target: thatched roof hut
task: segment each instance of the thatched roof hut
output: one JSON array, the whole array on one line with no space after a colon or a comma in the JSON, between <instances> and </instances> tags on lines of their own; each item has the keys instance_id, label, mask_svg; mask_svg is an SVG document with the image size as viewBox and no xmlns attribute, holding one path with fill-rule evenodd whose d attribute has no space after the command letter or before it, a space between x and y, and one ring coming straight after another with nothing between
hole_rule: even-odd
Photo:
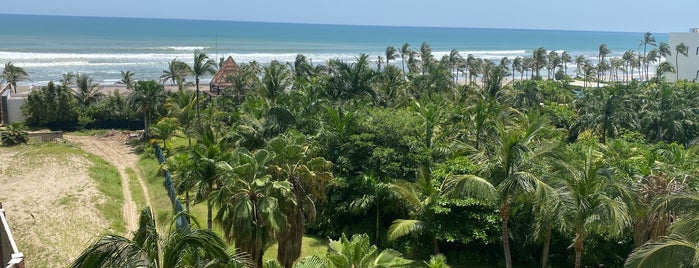
<instances>
[{"instance_id":1,"label":"thatched roof hut","mask_svg":"<svg viewBox=\"0 0 699 268\"><path fill-rule=\"evenodd\" d=\"M227 77L235 73L240 71L240 67L234 60L230 55L223 63L216 75L213 78L210 83L210 92L216 95L220 95L222 90L226 88L230 88L234 86L233 82L228 81Z\"/></svg>"}]
</instances>

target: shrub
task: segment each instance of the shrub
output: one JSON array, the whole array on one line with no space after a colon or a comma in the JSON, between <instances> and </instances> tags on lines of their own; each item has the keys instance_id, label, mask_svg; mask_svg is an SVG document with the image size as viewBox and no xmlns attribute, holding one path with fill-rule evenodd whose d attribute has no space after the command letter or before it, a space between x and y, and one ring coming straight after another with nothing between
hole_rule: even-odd
<instances>
[{"instance_id":1,"label":"shrub","mask_svg":"<svg viewBox=\"0 0 699 268\"><path fill-rule=\"evenodd\" d=\"M26 144L28 140L28 133L24 130L24 126L19 123L13 123L10 125L8 125L6 130L0 132L0 139L3 145L8 146L12 146L22 144Z\"/></svg>"}]
</instances>

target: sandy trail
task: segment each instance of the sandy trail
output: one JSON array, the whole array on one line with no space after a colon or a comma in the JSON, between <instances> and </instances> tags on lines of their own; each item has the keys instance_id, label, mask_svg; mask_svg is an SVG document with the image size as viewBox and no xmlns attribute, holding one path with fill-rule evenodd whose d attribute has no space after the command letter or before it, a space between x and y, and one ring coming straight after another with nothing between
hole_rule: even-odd
<instances>
[{"instance_id":1,"label":"sandy trail","mask_svg":"<svg viewBox=\"0 0 699 268\"><path fill-rule=\"evenodd\" d=\"M135 231L138 225L138 208L133 200L129 185L129 178L126 169L130 168L135 171L138 170L137 166L138 158L133 149L125 143L128 138L125 134L117 134L110 136L84 136L64 135L65 139L78 145L85 151L101 157L106 161L116 167L120 174L124 199L124 203L122 210L128 230ZM146 205L152 208L152 203L147 186L139 174L135 172L146 201Z\"/></svg>"},{"instance_id":2,"label":"sandy trail","mask_svg":"<svg viewBox=\"0 0 699 268\"><path fill-rule=\"evenodd\" d=\"M89 177L88 169L93 163L79 152L65 154L47 153L42 146L26 146L17 148L0 148L0 200L3 204L13 235L25 257L28 267L66 267L86 247L88 243L105 232L110 232L110 223L97 208L96 204L107 202L97 188L95 181Z\"/></svg>"}]
</instances>

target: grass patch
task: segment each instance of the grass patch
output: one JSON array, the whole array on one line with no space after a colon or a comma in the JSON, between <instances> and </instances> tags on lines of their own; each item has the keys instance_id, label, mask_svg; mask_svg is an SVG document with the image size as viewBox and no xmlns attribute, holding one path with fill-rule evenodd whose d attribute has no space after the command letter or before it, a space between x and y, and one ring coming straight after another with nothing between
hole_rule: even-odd
<instances>
[{"instance_id":1,"label":"grass patch","mask_svg":"<svg viewBox=\"0 0 699 268\"><path fill-rule=\"evenodd\" d=\"M82 136L104 136L111 130L105 129L82 129L84 130L79 130L72 132L68 133L71 135ZM119 130L114 130L117 131L121 131Z\"/></svg>"},{"instance_id":2,"label":"grass patch","mask_svg":"<svg viewBox=\"0 0 699 268\"><path fill-rule=\"evenodd\" d=\"M63 197L58 200L58 204L62 206L66 206L71 207L74 202L77 201L77 197L74 195L68 195L64 197Z\"/></svg>"},{"instance_id":3,"label":"grass patch","mask_svg":"<svg viewBox=\"0 0 699 268\"><path fill-rule=\"evenodd\" d=\"M321 256L325 256L328 246L329 240L320 238L308 235L304 235L302 242L301 254L300 258L313 255ZM278 244L275 243L266 249L263 260L276 259L278 252Z\"/></svg>"},{"instance_id":4,"label":"grass patch","mask_svg":"<svg viewBox=\"0 0 699 268\"><path fill-rule=\"evenodd\" d=\"M154 156L143 154L140 158L137 164L139 173L141 177L147 185L153 208L152 209L157 220L160 225L159 227L159 231L167 230L173 218L172 206L167 195L167 192L163 186L164 178L160 171L160 166ZM147 153L150 150L146 150Z\"/></svg>"},{"instance_id":5,"label":"grass patch","mask_svg":"<svg viewBox=\"0 0 699 268\"><path fill-rule=\"evenodd\" d=\"M147 205L147 202L136 173L132 168L126 168L125 171L129 179L129 189L130 189L133 201L135 202L139 210Z\"/></svg>"},{"instance_id":6,"label":"grass patch","mask_svg":"<svg viewBox=\"0 0 699 268\"><path fill-rule=\"evenodd\" d=\"M110 222L110 227L117 233L124 233L127 231L125 225L122 213L122 206L124 199L122 192L122 187L120 174L116 168L101 158L91 154L86 154L87 158L94 164L89 169L89 176L97 183L97 187L100 192L104 194L105 202L99 203L96 206Z\"/></svg>"}]
</instances>

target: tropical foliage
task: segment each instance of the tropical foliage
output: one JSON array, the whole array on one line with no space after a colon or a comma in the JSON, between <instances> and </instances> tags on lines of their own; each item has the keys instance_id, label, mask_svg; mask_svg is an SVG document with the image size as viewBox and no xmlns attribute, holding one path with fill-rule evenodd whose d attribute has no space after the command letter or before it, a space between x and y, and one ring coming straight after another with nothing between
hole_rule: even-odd
<instances>
[{"instance_id":1,"label":"tropical foliage","mask_svg":"<svg viewBox=\"0 0 699 268\"><path fill-rule=\"evenodd\" d=\"M668 47L646 34L641 53L613 51L601 44L594 59L538 48L529 56L494 61L454 52L435 58L429 45L388 47L382 55L382 69L374 68L368 55L362 54L350 62L335 60L315 65L299 54L294 63L241 64L241 73L230 76L241 88L224 89L224 95L203 100L191 91L163 92L156 81L138 81L129 97L132 107L149 122L158 122L149 128L154 138L166 142L170 157L165 168L172 172L176 187L187 207L206 206L207 229L222 230L224 240L248 254L254 267L389 267L406 264L403 258L417 260L411 264L431 267L466 266L615 266L653 267L671 257L682 265L694 263L696 239L691 231L696 214L688 199L697 196L696 144L699 136L698 84L685 81L669 83L660 78L650 79L646 67L670 56ZM332 238L327 256L301 257L302 236L308 234ZM279 244L276 261L263 260L265 250L272 244ZM192 69L205 69L206 56L199 52L196 57L203 65ZM98 107L113 97L106 97L91 106ZM582 86L573 85L572 79L582 80Z\"/></svg>"}]
</instances>

